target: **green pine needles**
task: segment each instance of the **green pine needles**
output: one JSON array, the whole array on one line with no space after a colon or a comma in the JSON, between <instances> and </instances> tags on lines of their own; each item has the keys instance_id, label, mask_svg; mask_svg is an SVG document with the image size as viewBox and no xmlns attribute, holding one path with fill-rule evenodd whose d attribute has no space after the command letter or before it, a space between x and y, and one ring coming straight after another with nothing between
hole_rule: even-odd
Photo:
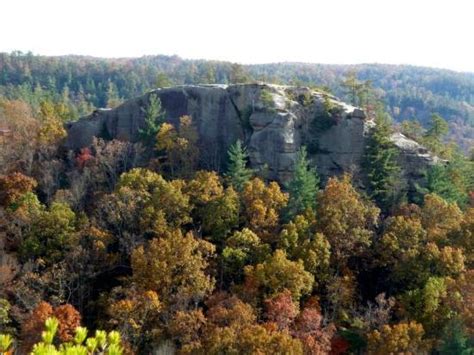
<instances>
[{"instance_id":1,"label":"green pine needles","mask_svg":"<svg viewBox=\"0 0 474 355\"><path fill-rule=\"evenodd\" d=\"M161 126L165 119L165 112L162 108L161 101L157 94L150 94L149 98L149 102L147 108L142 108L142 111L145 115L145 126L143 129L139 129L139 133L142 140L146 146L155 146L156 136Z\"/></svg>"},{"instance_id":2,"label":"green pine needles","mask_svg":"<svg viewBox=\"0 0 474 355\"><path fill-rule=\"evenodd\" d=\"M242 142L238 140L232 145L231 145L228 151L228 157L229 161L226 176L230 184L238 191L242 191L245 184L252 177L253 173L252 169L247 168L248 154L245 147L243 147Z\"/></svg>"},{"instance_id":3,"label":"green pine needles","mask_svg":"<svg viewBox=\"0 0 474 355\"><path fill-rule=\"evenodd\" d=\"M372 131L366 148L364 165L368 181L368 190L370 197L374 199L380 208L387 212L403 198L401 195L400 177L401 169L398 163L398 150L390 138L392 131L389 119L380 109L376 117L376 126L372 128Z\"/></svg>"},{"instance_id":4,"label":"green pine needles","mask_svg":"<svg viewBox=\"0 0 474 355\"><path fill-rule=\"evenodd\" d=\"M286 215L288 219L291 219L297 215L303 213L305 210L310 209L314 210L316 206L316 199L319 187L320 180L315 168L310 167L310 162L307 157L307 152L305 147L302 147L298 153L295 165L293 179L286 184L286 188L289 193L289 202L288 202Z\"/></svg>"}]
</instances>

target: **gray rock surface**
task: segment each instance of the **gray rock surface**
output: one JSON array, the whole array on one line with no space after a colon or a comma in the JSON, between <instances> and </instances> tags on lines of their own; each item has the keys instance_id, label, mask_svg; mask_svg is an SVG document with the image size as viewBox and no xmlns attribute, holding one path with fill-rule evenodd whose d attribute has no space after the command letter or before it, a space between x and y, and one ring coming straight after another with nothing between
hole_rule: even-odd
<instances>
[{"instance_id":1,"label":"gray rock surface","mask_svg":"<svg viewBox=\"0 0 474 355\"><path fill-rule=\"evenodd\" d=\"M366 119L364 112L360 109L347 104L328 94L303 87L282 86L258 83L254 84L219 85L190 85L159 89L125 103L113 110L99 110L67 126L68 136L65 147L69 149L77 149L91 144L93 137L124 140L135 142L139 140L139 129L145 125L144 113L152 93L158 95L166 112L166 120L176 125L181 115L190 115L199 132L201 156L204 168L222 170L225 165L227 148L238 139L244 140L248 148L251 166L267 178L284 182L291 177L297 152L302 145L307 145L311 157L323 179L351 171L356 177L361 176L360 171L368 130L374 123ZM406 180L419 179L426 166L437 161L422 146L400 134L396 134L391 137L401 152L400 159Z\"/></svg>"}]
</instances>

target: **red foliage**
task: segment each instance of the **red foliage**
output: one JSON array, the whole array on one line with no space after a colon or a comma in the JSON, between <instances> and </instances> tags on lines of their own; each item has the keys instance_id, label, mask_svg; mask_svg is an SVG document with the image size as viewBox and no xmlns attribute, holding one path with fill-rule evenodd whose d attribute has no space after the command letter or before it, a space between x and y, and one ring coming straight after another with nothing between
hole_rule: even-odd
<instances>
[{"instance_id":1,"label":"red foliage","mask_svg":"<svg viewBox=\"0 0 474 355\"><path fill-rule=\"evenodd\" d=\"M310 354L328 354L331 349L331 340L335 332L335 328L332 324L327 327L322 327L323 316L322 316L317 302L309 302L309 303L296 318L293 332L293 336L297 337L302 341L305 353Z\"/></svg>"},{"instance_id":2,"label":"red foliage","mask_svg":"<svg viewBox=\"0 0 474 355\"><path fill-rule=\"evenodd\" d=\"M293 302L291 293L288 289L269 299L265 300L266 312L266 317L268 321L276 324L279 330L287 329L291 325L298 313L298 309L297 305Z\"/></svg>"},{"instance_id":3,"label":"red foliage","mask_svg":"<svg viewBox=\"0 0 474 355\"><path fill-rule=\"evenodd\" d=\"M94 158L92 154L90 149L86 147L81 149L79 154L76 157L76 165L81 169L83 169L88 161Z\"/></svg>"},{"instance_id":4,"label":"red foliage","mask_svg":"<svg viewBox=\"0 0 474 355\"><path fill-rule=\"evenodd\" d=\"M350 346L349 342L342 337L337 335L332 338L331 343L331 350L330 355L341 355L348 354L348 353Z\"/></svg>"}]
</instances>

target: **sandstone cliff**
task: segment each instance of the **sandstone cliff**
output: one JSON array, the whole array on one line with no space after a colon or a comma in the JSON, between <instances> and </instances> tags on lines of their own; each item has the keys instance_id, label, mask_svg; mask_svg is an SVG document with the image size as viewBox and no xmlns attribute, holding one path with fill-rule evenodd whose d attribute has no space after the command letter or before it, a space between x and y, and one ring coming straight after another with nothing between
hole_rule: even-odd
<instances>
[{"instance_id":1,"label":"sandstone cliff","mask_svg":"<svg viewBox=\"0 0 474 355\"><path fill-rule=\"evenodd\" d=\"M200 85L180 86L155 90L141 97L131 100L112 110L97 110L92 114L68 125L68 138L65 145L68 149L76 149L89 145L94 137L134 141L139 141L139 129L145 125L144 112L149 102L149 95L156 94L161 100L168 121L175 124L181 115L191 115L199 133L201 154L204 168L222 170L226 160L226 151L237 139L241 139L247 144L251 166L268 178L283 182L290 178L298 149L303 145L307 146L311 157L323 179L346 172L351 172L357 177L361 177L361 166L368 130L374 123L368 120L362 110L342 102L330 95L307 88L261 84L238 84L234 85ZM412 184L421 178L424 169L436 161L424 148L400 134L395 134L391 137L401 152L400 161L406 181Z\"/></svg>"}]
</instances>

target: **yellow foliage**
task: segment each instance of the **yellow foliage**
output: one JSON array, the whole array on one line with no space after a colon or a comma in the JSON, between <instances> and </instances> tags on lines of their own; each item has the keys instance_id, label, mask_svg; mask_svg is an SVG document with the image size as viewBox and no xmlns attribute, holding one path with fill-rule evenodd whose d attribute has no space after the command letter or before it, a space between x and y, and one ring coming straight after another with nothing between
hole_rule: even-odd
<instances>
[{"instance_id":1,"label":"yellow foliage","mask_svg":"<svg viewBox=\"0 0 474 355\"><path fill-rule=\"evenodd\" d=\"M272 182L267 186L260 178L254 178L245 184L242 194L242 201L244 205L244 212L247 223L251 230L255 232L264 239L270 239L278 225L279 219L279 213L281 209L285 207L288 201L288 194L282 192L279 186L276 182Z\"/></svg>"},{"instance_id":2,"label":"yellow foliage","mask_svg":"<svg viewBox=\"0 0 474 355\"><path fill-rule=\"evenodd\" d=\"M415 322L408 323L400 323L392 326L388 325L384 325L380 331L376 330L368 334L368 354L375 355L402 354L421 354L425 353L425 343L423 339L424 331L422 325Z\"/></svg>"}]
</instances>

